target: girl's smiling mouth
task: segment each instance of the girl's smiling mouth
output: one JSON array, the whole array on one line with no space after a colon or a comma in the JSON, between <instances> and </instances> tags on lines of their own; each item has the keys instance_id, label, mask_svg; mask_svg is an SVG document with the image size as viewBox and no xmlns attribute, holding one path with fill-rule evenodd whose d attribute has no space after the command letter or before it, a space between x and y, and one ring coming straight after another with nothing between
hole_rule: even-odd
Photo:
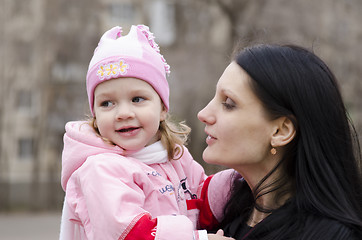
<instances>
[{"instance_id":1,"label":"girl's smiling mouth","mask_svg":"<svg viewBox=\"0 0 362 240\"><path fill-rule=\"evenodd\" d=\"M118 130L116 130L116 132L125 133L126 132L130 132L138 129L141 127L125 127L127 128L122 128Z\"/></svg>"},{"instance_id":2,"label":"girl's smiling mouth","mask_svg":"<svg viewBox=\"0 0 362 240\"><path fill-rule=\"evenodd\" d=\"M124 128L123 128L116 130L116 133L120 134L122 136L127 137L131 137L135 136L141 131L141 127L126 127Z\"/></svg>"}]
</instances>

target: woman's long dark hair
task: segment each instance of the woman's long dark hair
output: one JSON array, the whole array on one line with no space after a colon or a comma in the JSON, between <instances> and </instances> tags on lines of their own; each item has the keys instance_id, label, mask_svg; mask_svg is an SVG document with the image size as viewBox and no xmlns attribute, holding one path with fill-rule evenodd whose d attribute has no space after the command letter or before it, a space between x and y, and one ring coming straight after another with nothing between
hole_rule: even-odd
<instances>
[{"instance_id":1,"label":"woman's long dark hair","mask_svg":"<svg viewBox=\"0 0 362 240\"><path fill-rule=\"evenodd\" d=\"M271 192L281 188L287 182L292 183L288 188L293 194L294 214L306 213L323 218L333 219L351 228L360 230L362 226L362 204L361 153L357 135L344 106L336 78L324 62L310 51L297 46L257 45L245 49L238 54L235 59L236 63L246 71L252 79L250 83L254 92L262 102L267 111L274 117L286 116L292 120L297 130L296 138L291 143L286 155L278 167L285 173L281 176L282 180L268 187ZM232 196L225 210L224 225L230 222L237 217L244 215L246 220L251 208L255 207L255 197L245 182L235 181ZM283 229L269 231L271 238L267 234L263 237L257 239L281 239L274 236L287 236L292 231L297 230L289 225ZM275 214L275 221L288 221L288 217L293 217ZM300 228L304 223L294 215L294 225ZM273 218L273 213L269 218Z\"/></svg>"}]
</instances>

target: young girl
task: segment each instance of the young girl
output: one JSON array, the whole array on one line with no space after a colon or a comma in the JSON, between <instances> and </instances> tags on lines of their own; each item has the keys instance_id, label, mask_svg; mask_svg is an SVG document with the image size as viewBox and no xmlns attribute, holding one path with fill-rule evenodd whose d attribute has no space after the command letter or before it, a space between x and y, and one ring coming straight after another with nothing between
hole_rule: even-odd
<instances>
[{"instance_id":1,"label":"young girl","mask_svg":"<svg viewBox=\"0 0 362 240\"><path fill-rule=\"evenodd\" d=\"M87 91L90 108L93 118L87 122L70 122L66 124L62 165L62 186L66 194L62 218L61 239L183 239L193 239L198 217L196 198L200 195L201 187L206 177L202 167L194 161L184 144L189 130L186 126L171 124L168 119L169 99L169 88L166 77L169 67L161 54L152 34L145 25L132 26L128 35L121 36L121 27L115 27L105 33L101 39L90 63L87 75ZM200 233L207 239L206 231ZM187 206L187 201L194 202Z\"/></svg>"}]
</instances>

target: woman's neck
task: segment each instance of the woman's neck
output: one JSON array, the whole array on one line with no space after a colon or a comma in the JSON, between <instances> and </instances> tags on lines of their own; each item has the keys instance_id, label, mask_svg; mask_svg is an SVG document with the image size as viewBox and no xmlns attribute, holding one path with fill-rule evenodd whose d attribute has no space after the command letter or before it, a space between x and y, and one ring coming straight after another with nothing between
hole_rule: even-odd
<instances>
[{"instance_id":1,"label":"woman's neck","mask_svg":"<svg viewBox=\"0 0 362 240\"><path fill-rule=\"evenodd\" d=\"M271 214L269 213L267 213L261 212L254 208L249 218L246 223L247 223L248 226L253 227L262 221L268 216Z\"/></svg>"},{"instance_id":2,"label":"woman's neck","mask_svg":"<svg viewBox=\"0 0 362 240\"><path fill-rule=\"evenodd\" d=\"M247 183L252 191L255 198L255 204L258 207L254 207L251 213L247 222L249 226L253 227L267 217L274 210L284 205L287 200L291 198L293 194L291 188L292 190L292 184L290 181L286 180L284 184L279 181L279 183L282 185L277 187L277 190L272 191L268 193L267 192L275 187L272 183L278 182L276 178L280 177L278 169L272 174L263 182L259 185L261 180L268 174L266 173L249 171L239 172ZM271 186L269 187L263 188L266 186Z\"/></svg>"}]
</instances>

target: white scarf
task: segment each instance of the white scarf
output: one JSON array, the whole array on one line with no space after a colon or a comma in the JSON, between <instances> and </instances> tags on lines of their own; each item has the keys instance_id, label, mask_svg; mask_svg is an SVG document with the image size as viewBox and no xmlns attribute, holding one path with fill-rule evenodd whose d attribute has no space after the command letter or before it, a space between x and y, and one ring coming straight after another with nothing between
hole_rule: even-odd
<instances>
[{"instance_id":1,"label":"white scarf","mask_svg":"<svg viewBox=\"0 0 362 240\"><path fill-rule=\"evenodd\" d=\"M168 155L167 151L162 144L160 140L156 142L143 148L139 151L132 153L128 156L135 158L140 161L148 165L158 163L158 164L167 162L168 160Z\"/></svg>"}]
</instances>

